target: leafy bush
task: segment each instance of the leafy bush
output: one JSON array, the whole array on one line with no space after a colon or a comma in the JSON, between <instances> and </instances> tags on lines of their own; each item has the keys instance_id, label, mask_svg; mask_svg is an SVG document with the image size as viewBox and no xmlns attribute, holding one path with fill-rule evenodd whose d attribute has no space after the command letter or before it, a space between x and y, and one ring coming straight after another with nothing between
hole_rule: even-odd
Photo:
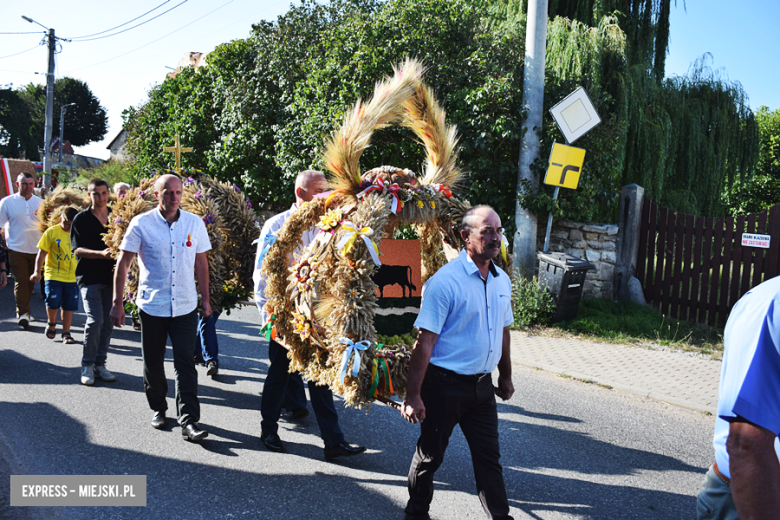
<instances>
[{"instance_id":1,"label":"leafy bush","mask_svg":"<svg viewBox=\"0 0 780 520\"><path fill-rule=\"evenodd\" d=\"M518 276L513 283L512 298L511 297L514 319L513 327L521 329L533 325L544 325L548 324L551 318L554 307L552 297L548 291L539 284L538 278L534 278L530 281Z\"/></svg>"}]
</instances>

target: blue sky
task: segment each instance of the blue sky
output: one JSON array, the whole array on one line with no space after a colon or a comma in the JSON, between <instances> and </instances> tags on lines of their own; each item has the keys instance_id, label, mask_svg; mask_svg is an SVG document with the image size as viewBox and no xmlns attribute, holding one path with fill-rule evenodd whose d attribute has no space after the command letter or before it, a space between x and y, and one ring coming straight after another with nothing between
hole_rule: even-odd
<instances>
[{"instance_id":1,"label":"blue sky","mask_svg":"<svg viewBox=\"0 0 780 520\"><path fill-rule=\"evenodd\" d=\"M780 25L780 0L685 0L677 0L677 6L673 7L670 18L671 42L666 64L666 76L685 74L692 62L707 52L712 54L711 67L719 69L732 81L739 81L749 97L751 109L757 110L762 104L772 109L780 109Z\"/></svg>"},{"instance_id":2,"label":"blue sky","mask_svg":"<svg viewBox=\"0 0 780 520\"><path fill-rule=\"evenodd\" d=\"M220 43L249 36L252 23L263 19L272 20L289 9L292 0L187 0L172 11L145 25L116 36L89 42L62 42L57 60L56 77L69 76L85 80L108 112L109 130L104 140L78 149L78 153L101 158L108 158L107 145L121 129L121 111L130 106L143 102L150 87L164 80L167 66L175 67L184 54L191 51L208 52ZM713 54L711 65L742 85L748 94L752 109L766 104L772 109L780 109L780 69L777 54L780 49L780 0L687 0L685 12L682 0L672 9L670 53L667 60L667 75L684 75L692 62L706 52ZM132 2L107 2L103 0L74 0L54 3L50 0L0 1L0 10L3 14L0 32L35 32L31 34L0 34L0 86L12 83L16 87L32 82L45 83L45 77L34 73L46 71L47 53L45 47L39 45L44 29L21 19L25 15L48 27L55 27L57 36L72 37L96 33L123 23L163 3L153 15L180 4L184 0L136 0Z\"/></svg>"}]
</instances>

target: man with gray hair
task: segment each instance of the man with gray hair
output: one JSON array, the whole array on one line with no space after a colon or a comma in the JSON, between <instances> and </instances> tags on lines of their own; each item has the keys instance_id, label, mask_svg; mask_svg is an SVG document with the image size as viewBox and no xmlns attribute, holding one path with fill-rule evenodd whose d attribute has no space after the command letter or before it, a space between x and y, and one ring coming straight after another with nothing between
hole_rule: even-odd
<instances>
[{"instance_id":1,"label":"man with gray hair","mask_svg":"<svg viewBox=\"0 0 780 520\"><path fill-rule=\"evenodd\" d=\"M131 186L124 182L117 182L113 187L113 191L117 198L123 198L126 194L131 188Z\"/></svg>"},{"instance_id":2,"label":"man with gray hair","mask_svg":"<svg viewBox=\"0 0 780 520\"><path fill-rule=\"evenodd\" d=\"M18 193L6 197L0 200L0 226L4 227L8 250L10 268L15 278L14 292L18 325L25 329L33 319L30 313L30 302L35 284L29 279L35 272L37 250L37 244L42 236L42 232L39 227L39 212L44 200L34 195L35 181L34 176L29 173L20 173L15 183L18 189Z\"/></svg>"},{"instance_id":3,"label":"man with gray hair","mask_svg":"<svg viewBox=\"0 0 780 520\"><path fill-rule=\"evenodd\" d=\"M298 389L287 396L287 400L297 402L298 406L305 406L305 392L301 398L299 392L303 391L300 375L289 373L289 361L286 348L272 338L269 342L269 353L270 363L263 389L261 404L261 441L270 451L285 452L286 448L278 433L278 423L285 400L285 391ZM263 237L278 232L292 213L304 203L327 190L327 182L321 171L306 170L299 173L295 185L295 202L290 209L271 218L264 224L258 244L255 268L253 279L255 283L255 299L264 323L269 320L264 308L267 301L265 294L266 280L261 273L262 262L261 253L265 245ZM357 455L365 451L366 447L355 447L347 443L340 428L331 390L326 386L309 381L308 386L312 404L324 444L324 456L327 461L337 457ZM304 248L314 239L316 227L303 233L301 240ZM298 413L299 418L307 415Z\"/></svg>"},{"instance_id":4,"label":"man with gray hair","mask_svg":"<svg viewBox=\"0 0 780 520\"><path fill-rule=\"evenodd\" d=\"M500 459L496 395L507 401L514 393L511 371L509 326L513 323L511 303L511 285L508 275L491 261L499 254L503 231L500 218L491 207L483 205L470 208L463 217L460 233L465 245L458 258L441 268L423 287L421 309L415 324L420 331L410 362L406 397L401 414L411 423L421 423L420 435L408 476L409 499L405 511L407 520L430 519L428 512L434 489L434 474L443 462L444 454L454 427L459 424L470 448L479 498L488 517L492 519L511 519ZM491 375L497 366L499 371L497 388L493 386Z\"/></svg>"}]
</instances>

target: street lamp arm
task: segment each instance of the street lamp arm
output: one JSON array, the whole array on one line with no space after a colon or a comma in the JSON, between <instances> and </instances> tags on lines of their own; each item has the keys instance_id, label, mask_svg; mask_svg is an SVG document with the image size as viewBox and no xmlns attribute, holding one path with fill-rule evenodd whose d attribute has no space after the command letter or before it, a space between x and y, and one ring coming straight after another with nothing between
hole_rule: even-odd
<instances>
[{"instance_id":1,"label":"street lamp arm","mask_svg":"<svg viewBox=\"0 0 780 520\"><path fill-rule=\"evenodd\" d=\"M22 15L22 18L30 23L34 23L42 27L47 30L49 30L49 28L30 18L26 16Z\"/></svg>"}]
</instances>

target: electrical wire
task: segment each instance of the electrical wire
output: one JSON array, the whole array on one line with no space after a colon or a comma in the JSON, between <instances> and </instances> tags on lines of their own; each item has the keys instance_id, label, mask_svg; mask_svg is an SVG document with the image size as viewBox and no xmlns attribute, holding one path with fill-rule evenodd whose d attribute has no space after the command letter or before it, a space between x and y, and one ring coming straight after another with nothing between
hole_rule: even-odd
<instances>
[{"instance_id":1,"label":"electrical wire","mask_svg":"<svg viewBox=\"0 0 780 520\"><path fill-rule=\"evenodd\" d=\"M33 31L31 32L0 32L0 35L13 35L32 34L45 33L45 31Z\"/></svg>"},{"instance_id":2,"label":"electrical wire","mask_svg":"<svg viewBox=\"0 0 780 520\"><path fill-rule=\"evenodd\" d=\"M120 58L146 47L171 35L183 29L208 16L221 9L236 0L230 0L219 7L173 31L163 36L134 49L104 61L75 69L71 69L66 73L70 73L94 67Z\"/></svg>"},{"instance_id":3,"label":"electrical wire","mask_svg":"<svg viewBox=\"0 0 780 520\"><path fill-rule=\"evenodd\" d=\"M87 38L100 35L105 33L122 27L137 20L158 9L164 5L170 2L170 0L165 0L164 2L158 5L152 9L135 18L115 27L96 33L74 37L72 40Z\"/></svg>"},{"instance_id":4,"label":"electrical wire","mask_svg":"<svg viewBox=\"0 0 780 520\"><path fill-rule=\"evenodd\" d=\"M38 48L41 44L40 43L34 47L28 49L17 53L5 56L0 56L0 59L8 58L22 54Z\"/></svg>"},{"instance_id":5,"label":"electrical wire","mask_svg":"<svg viewBox=\"0 0 780 520\"><path fill-rule=\"evenodd\" d=\"M189 0L183 0L183 1L169 9L151 18L133 26L118 32L106 35L93 38L89 38L76 40L70 39L77 43L93 41L107 38L118 35L131 30L135 28L139 27L156 19L173 10L187 2Z\"/></svg>"}]
</instances>

